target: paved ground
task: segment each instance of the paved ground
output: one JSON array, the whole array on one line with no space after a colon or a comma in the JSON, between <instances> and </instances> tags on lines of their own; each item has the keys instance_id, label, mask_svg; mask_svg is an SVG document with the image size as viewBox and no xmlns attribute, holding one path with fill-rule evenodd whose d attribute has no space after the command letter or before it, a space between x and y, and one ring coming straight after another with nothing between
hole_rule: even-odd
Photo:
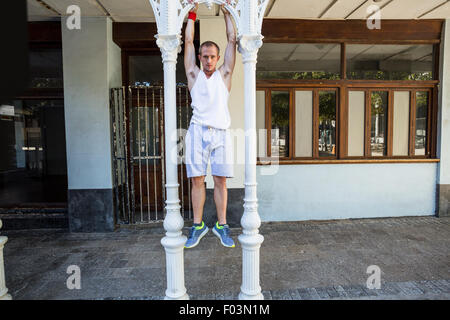
<instances>
[{"instance_id":1,"label":"paved ground","mask_svg":"<svg viewBox=\"0 0 450 320\"><path fill-rule=\"evenodd\" d=\"M259 230L265 239L261 248L261 286L266 299L450 299L450 218L422 217L400 218L345 220L316 222L264 223ZM159 242L165 231L159 226L148 228L120 229L112 233L70 233L62 230L5 231L1 233L10 237L4 251L7 286L14 299L162 299L166 286L164 249ZM185 250L185 281L191 299L235 299L240 289L242 252L237 236L241 233L241 229L232 229L232 235L236 242L236 248L224 248L210 231L195 249ZM66 288L67 268L71 265L78 265L81 270L81 290L70 290ZM372 264L381 268L381 290L366 289L367 268Z\"/></svg>"}]
</instances>

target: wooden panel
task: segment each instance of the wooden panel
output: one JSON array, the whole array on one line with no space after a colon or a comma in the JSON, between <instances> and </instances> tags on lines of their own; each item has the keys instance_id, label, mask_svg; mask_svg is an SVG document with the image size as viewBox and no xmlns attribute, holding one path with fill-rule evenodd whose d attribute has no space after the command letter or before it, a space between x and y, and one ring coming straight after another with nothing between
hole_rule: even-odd
<instances>
[{"instance_id":1,"label":"wooden panel","mask_svg":"<svg viewBox=\"0 0 450 320\"><path fill-rule=\"evenodd\" d=\"M143 48L159 48L156 44L156 40L155 36L158 32L156 23L137 23L117 22L113 22L113 40L117 45L123 49L132 48L132 49ZM194 41L200 41L200 34L199 23L195 23L195 30ZM182 31L181 34L183 40L184 38L184 31L186 26L185 22L182 27Z\"/></svg>"},{"instance_id":2,"label":"wooden panel","mask_svg":"<svg viewBox=\"0 0 450 320\"><path fill-rule=\"evenodd\" d=\"M263 19L262 32L264 36L264 42L287 43L312 42L328 42L335 43L339 42L358 43L440 43L443 20L382 20L382 28L371 30L367 28L366 20L313 20L291 19Z\"/></svg>"},{"instance_id":3,"label":"wooden panel","mask_svg":"<svg viewBox=\"0 0 450 320\"><path fill-rule=\"evenodd\" d=\"M295 90L295 119L293 127L294 127L295 133L294 145L295 149L295 157L312 157L313 130L312 126L313 122L312 114L313 114L313 90Z\"/></svg>"},{"instance_id":4,"label":"wooden panel","mask_svg":"<svg viewBox=\"0 0 450 320\"><path fill-rule=\"evenodd\" d=\"M62 40L61 29L61 21L37 21L35 22L28 22L28 37L30 43L57 43L61 44Z\"/></svg>"},{"instance_id":5,"label":"wooden panel","mask_svg":"<svg viewBox=\"0 0 450 320\"><path fill-rule=\"evenodd\" d=\"M332 160L334 159L318 160L314 159L310 160L284 160L279 162L280 165L303 164L319 165L322 164L345 164L380 163L439 163L441 159L430 159L415 157L416 158L404 159L387 158L373 159L338 159ZM257 165L265 165L261 162L257 162Z\"/></svg>"},{"instance_id":6,"label":"wooden panel","mask_svg":"<svg viewBox=\"0 0 450 320\"><path fill-rule=\"evenodd\" d=\"M365 137L364 142L365 146L364 147L364 156L366 157L370 157L371 155L371 146L370 142L371 132L370 130L371 126L371 102L370 91L365 91L365 122L364 133Z\"/></svg>"},{"instance_id":7,"label":"wooden panel","mask_svg":"<svg viewBox=\"0 0 450 320\"><path fill-rule=\"evenodd\" d=\"M390 90L388 93L388 97L387 118L387 129L386 127L387 133L387 140L385 140L385 143L387 143L387 156L393 156L393 104L393 91Z\"/></svg>"},{"instance_id":8,"label":"wooden panel","mask_svg":"<svg viewBox=\"0 0 450 320\"><path fill-rule=\"evenodd\" d=\"M409 155L414 157L415 153L415 145L416 125L415 127L416 119L416 91L412 90L410 94L410 99L409 120L409 133L410 131L409 140ZM428 138L429 134L427 134Z\"/></svg>"},{"instance_id":9,"label":"wooden panel","mask_svg":"<svg viewBox=\"0 0 450 320\"><path fill-rule=\"evenodd\" d=\"M337 145L336 147L338 152L337 154L339 158L345 158L348 153L348 140L347 138L349 129L348 126L348 116L349 112L347 100L347 86L341 86L338 91L338 107L337 130Z\"/></svg>"},{"instance_id":10,"label":"wooden panel","mask_svg":"<svg viewBox=\"0 0 450 320\"><path fill-rule=\"evenodd\" d=\"M256 90L256 120L257 140L258 144L257 145L257 157L267 157L267 143L266 145L267 140L261 142L260 135L263 139L267 137L263 133L266 127L265 128L266 105L266 101L265 97L266 93L265 90ZM266 132L267 135L267 131Z\"/></svg>"},{"instance_id":11,"label":"wooden panel","mask_svg":"<svg viewBox=\"0 0 450 320\"><path fill-rule=\"evenodd\" d=\"M319 154L319 104L319 95L318 90L314 90L313 99L313 156L314 158L318 158Z\"/></svg>"},{"instance_id":12,"label":"wooden panel","mask_svg":"<svg viewBox=\"0 0 450 320\"><path fill-rule=\"evenodd\" d=\"M140 173L139 170L139 166L136 162L133 164L134 176L134 180L135 200L136 210L140 209L141 197L141 189L142 191L142 205L144 210L146 210L150 207L151 212L157 208L162 211L164 205L163 201L162 192L162 171L161 164L159 159L155 169L152 163L147 168L145 161L146 160L142 160ZM156 176L156 182L154 181ZM146 188L148 183L148 189Z\"/></svg>"},{"instance_id":13,"label":"wooden panel","mask_svg":"<svg viewBox=\"0 0 450 320\"><path fill-rule=\"evenodd\" d=\"M408 156L409 149L410 119L410 107L411 95L409 91L393 91L393 156Z\"/></svg>"},{"instance_id":14,"label":"wooden panel","mask_svg":"<svg viewBox=\"0 0 450 320\"><path fill-rule=\"evenodd\" d=\"M348 156L364 156L364 144L365 110L365 91L348 91Z\"/></svg>"}]
</instances>

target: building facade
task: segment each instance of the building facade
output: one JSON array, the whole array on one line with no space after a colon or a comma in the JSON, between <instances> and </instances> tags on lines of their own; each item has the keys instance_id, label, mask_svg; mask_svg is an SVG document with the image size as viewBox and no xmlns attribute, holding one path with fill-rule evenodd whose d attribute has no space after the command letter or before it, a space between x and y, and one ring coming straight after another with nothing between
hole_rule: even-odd
<instances>
[{"instance_id":1,"label":"building facade","mask_svg":"<svg viewBox=\"0 0 450 320\"><path fill-rule=\"evenodd\" d=\"M445 18L449 8L434 1L416 8L413 13L398 0L381 8L381 29L369 29L365 1L352 1L353 7L344 7L343 1L319 1L304 8L291 8L287 1L274 1L268 7L262 27L263 45L259 50L256 68L256 121L258 132L258 150L257 169L258 212L262 221L286 221L434 215L449 215L450 185L450 103L450 20ZM4 211L64 212L70 231L111 231L121 224L144 224L162 220L164 216L164 161L163 70L160 51L156 43L157 27L148 9L148 15L140 16L133 10L134 18L125 18L128 13L117 7L93 8L86 6L80 8L91 16L81 16L81 28L72 30L67 27L67 16L42 18L41 8L35 10L29 21L31 75L32 79L29 90L1 109L2 151L2 193L0 205ZM235 177L227 180L229 224L239 226L243 211L244 185L243 140L235 136ZM196 25L196 48L205 40L217 41L223 53L226 46L225 24L216 7L211 12L204 8ZM244 127L244 68L238 52L230 98L231 129L236 133ZM177 59L177 128L186 129L191 115L190 99L185 80L182 50ZM189 182L186 178L184 165L180 159L179 169L180 197L183 217L188 221L192 216ZM205 221L214 222L213 181L208 167ZM64 13L63 7L55 2L53 9ZM3 218L4 228L8 228L8 218Z\"/></svg>"}]
</instances>

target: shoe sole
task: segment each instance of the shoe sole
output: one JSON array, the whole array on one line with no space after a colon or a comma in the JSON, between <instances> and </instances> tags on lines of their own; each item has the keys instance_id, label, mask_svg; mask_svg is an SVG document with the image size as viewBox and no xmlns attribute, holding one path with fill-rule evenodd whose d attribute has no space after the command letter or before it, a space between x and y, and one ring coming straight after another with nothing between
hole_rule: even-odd
<instances>
[{"instance_id":1,"label":"shoe sole","mask_svg":"<svg viewBox=\"0 0 450 320\"><path fill-rule=\"evenodd\" d=\"M198 239L192 246L188 247L184 246L184 248L188 248L188 249L196 247L204 235L206 235L206 233L210 230L208 229L210 228L206 227L205 231L204 231L199 235Z\"/></svg>"},{"instance_id":2,"label":"shoe sole","mask_svg":"<svg viewBox=\"0 0 450 320\"><path fill-rule=\"evenodd\" d=\"M227 245L223 242L221 237L219 233L217 232L215 228L212 229L212 230L214 234L218 237L220 241L223 246L232 248L235 247L234 243L232 246Z\"/></svg>"}]
</instances>

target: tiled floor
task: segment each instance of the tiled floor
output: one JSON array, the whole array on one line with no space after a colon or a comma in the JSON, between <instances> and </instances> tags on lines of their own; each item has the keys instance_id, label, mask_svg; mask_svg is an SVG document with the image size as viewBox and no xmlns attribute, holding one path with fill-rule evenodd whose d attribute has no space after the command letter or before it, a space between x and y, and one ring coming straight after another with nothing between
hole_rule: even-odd
<instances>
[{"instance_id":1,"label":"tiled floor","mask_svg":"<svg viewBox=\"0 0 450 320\"><path fill-rule=\"evenodd\" d=\"M263 223L259 232L265 237L260 252L260 282L265 299L450 299L450 218L424 217L405 217L400 218L365 219L312 222L291 222ZM162 299L166 288L165 253L160 241L165 231L160 227L134 229L121 229L111 233L71 233L61 230L4 231L1 235L7 235L9 240L4 249L6 284L14 299ZM224 248L211 232L206 235L197 247L185 250L185 284L191 299L236 299L240 289L241 281L242 250L237 239L241 229L232 229L232 235L236 242L236 248ZM67 268L71 265L78 265L81 271L81 289L68 290L66 283L68 277ZM381 288L369 290L366 286L369 265L377 265L381 271Z\"/></svg>"}]
</instances>

